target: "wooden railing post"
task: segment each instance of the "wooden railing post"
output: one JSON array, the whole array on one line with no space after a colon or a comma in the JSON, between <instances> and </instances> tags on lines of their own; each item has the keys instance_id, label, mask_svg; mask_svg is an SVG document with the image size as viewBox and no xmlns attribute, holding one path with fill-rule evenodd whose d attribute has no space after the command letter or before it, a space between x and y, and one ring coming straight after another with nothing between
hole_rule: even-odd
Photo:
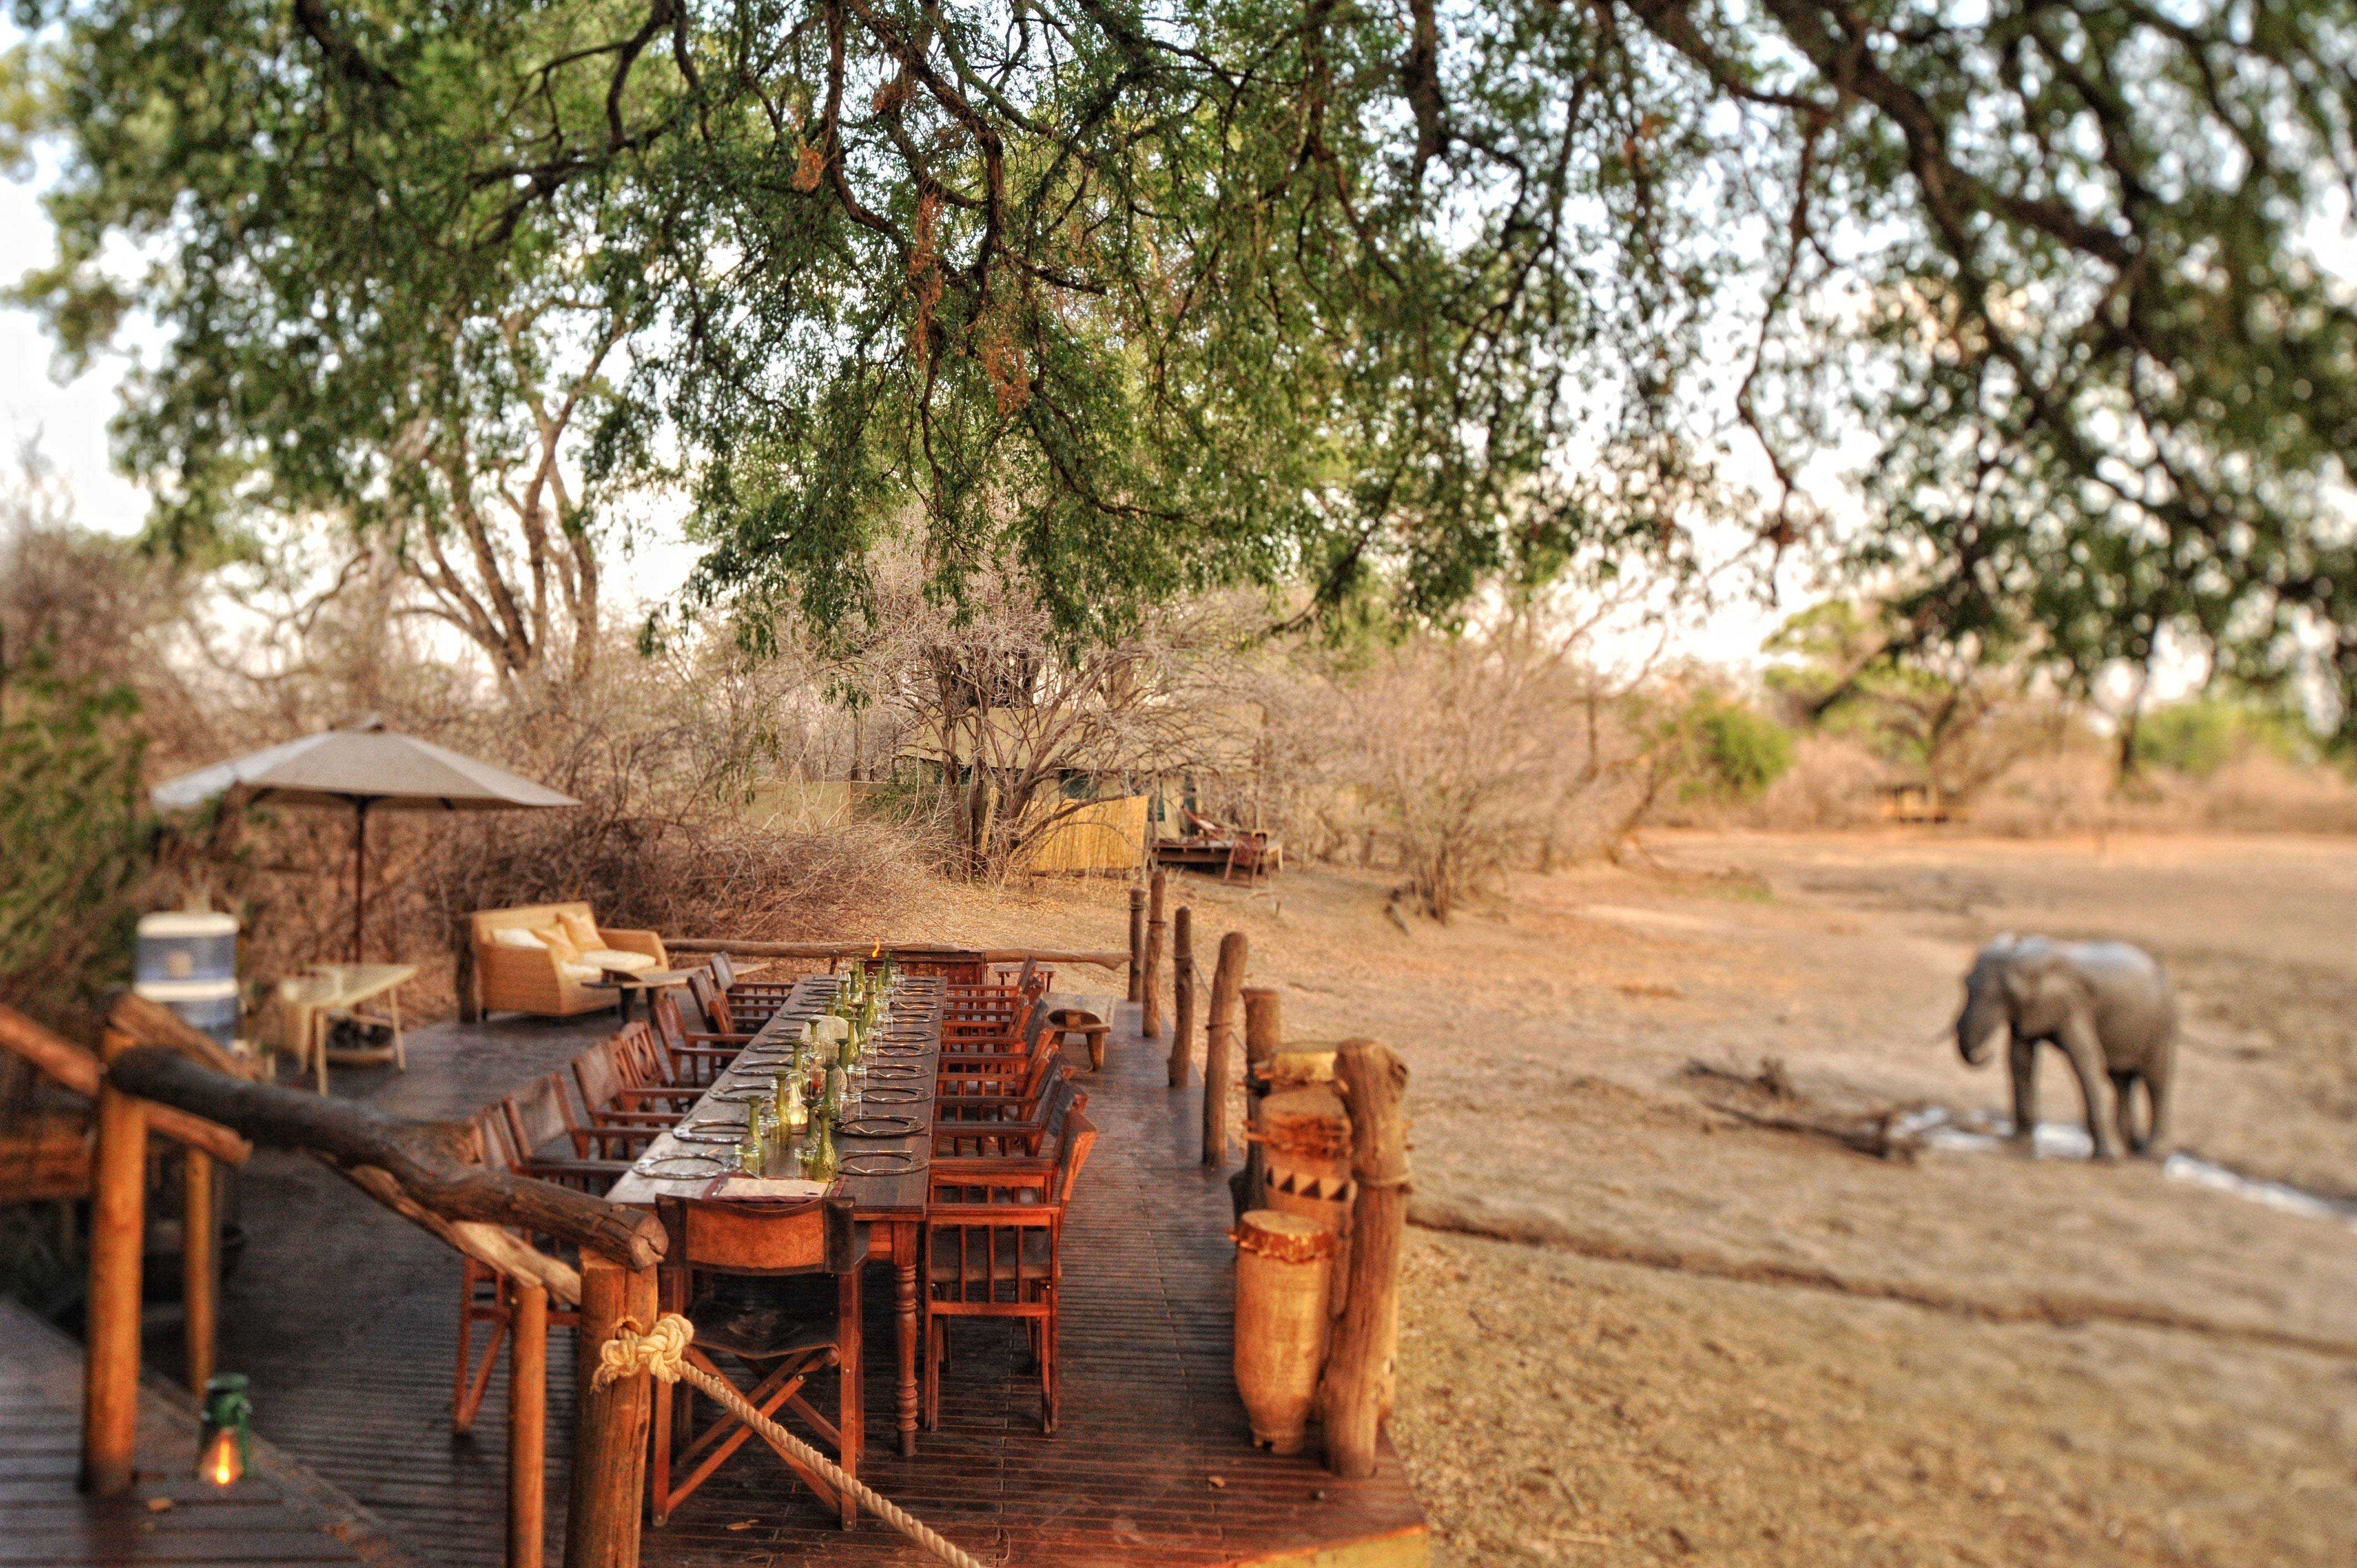
<instances>
[{"instance_id":1,"label":"wooden railing post","mask_svg":"<svg viewBox=\"0 0 2357 1568\"><path fill-rule=\"evenodd\" d=\"M188 1148L183 1155L183 1299L187 1373L192 1393L201 1400L214 1369L217 1332L219 1234L214 1160L199 1149Z\"/></svg>"},{"instance_id":2,"label":"wooden railing post","mask_svg":"<svg viewBox=\"0 0 2357 1568\"><path fill-rule=\"evenodd\" d=\"M651 1327L656 1318L656 1278L654 1269L630 1269L587 1253L582 1259L580 1316L577 1339L580 1355L565 1537L565 1568L637 1568L651 1396L651 1376L643 1372L619 1379L602 1391L591 1387L598 1350L625 1322L641 1330Z\"/></svg>"},{"instance_id":3,"label":"wooden railing post","mask_svg":"<svg viewBox=\"0 0 2357 1568\"><path fill-rule=\"evenodd\" d=\"M1127 985L1126 999L1132 1003L1141 1003L1143 992L1146 920L1146 893L1144 887L1133 886L1129 893L1130 908L1129 915Z\"/></svg>"},{"instance_id":4,"label":"wooden railing post","mask_svg":"<svg viewBox=\"0 0 2357 1568\"><path fill-rule=\"evenodd\" d=\"M90 1271L85 1328L85 1372L81 1487L87 1493L105 1497L127 1491L134 1482L140 1367L140 1317L145 1219L145 1119L142 1102L102 1078L98 1087L97 1138L93 1166ZM111 1028L102 1036L102 1060L111 1061L133 1042Z\"/></svg>"},{"instance_id":5,"label":"wooden railing post","mask_svg":"<svg viewBox=\"0 0 2357 1568\"><path fill-rule=\"evenodd\" d=\"M1249 987L1242 992L1244 1018L1244 1069L1246 1127L1252 1133L1259 1132L1261 1101L1266 1096L1266 1075L1282 1041L1281 1004L1278 992L1270 987ZM1248 1138L1243 1173L1236 1194L1238 1215L1258 1205L1265 1171L1265 1155L1261 1142Z\"/></svg>"},{"instance_id":6,"label":"wooden railing post","mask_svg":"<svg viewBox=\"0 0 2357 1568\"><path fill-rule=\"evenodd\" d=\"M1374 1472L1379 1431L1390 1402L1397 1341L1399 1278L1408 1186L1405 1113L1405 1068L1389 1049L1371 1040L1351 1040L1340 1047L1335 1074L1352 1123L1352 1171L1357 1183L1349 1244L1348 1294L1329 1350L1320 1394L1328 1465L1340 1477L1361 1478Z\"/></svg>"},{"instance_id":7,"label":"wooden railing post","mask_svg":"<svg viewBox=\"0 0 2357 1568\"><path fill-rule=\"evenodd\" d=\"M508 1443L509 1484L506 1568L543 1568L545 1528L545 1457L547 1290L542 1285L514 1283L511 1347Z\"/></svg>"},{"instance_id":8,"label":"wooden railing post","mask_svg":"<svg viewBox=\"0 0 2357 1568\"><path fill-rule=\"evenodd\" d=\"M1223 1166L1227 1156L1230 1087L1233 1073L1232 1057L1238 999L1249 945L1245 933L1231 931L1222 938L1212 983L1202 1090L1202 1165L1214 1169Z\"/></svg>"},{"instance_id":9,"label":"wooden railing post","mask_svg":"<svg viewBox=\"0 0 2357 1568\"><path fill-rule=\"evenodd\" d=\"M1160 1038L1162 1026L1161 976L1168 935L1166 915L1167 873L1157 870L1152 875L1149 886L1147 931L1141 990L1142 1013L1141 1032L1146 1038Z\"/></svg>"},{"instance_id":10,"label":"wooden railing post","mask_svg":"<svg viewBox=\"0 0 2357 1568\"><path fill-rule=\"evenodd\" d=\"M1196 1023L1196 971L1193 950L1191 908L1181 906L1175 912L1173 933L1174 1029L1168 1067L1168 1085L1172 1088L1184 1088L1190 1077Z\"/></svg>"}]
</instances>

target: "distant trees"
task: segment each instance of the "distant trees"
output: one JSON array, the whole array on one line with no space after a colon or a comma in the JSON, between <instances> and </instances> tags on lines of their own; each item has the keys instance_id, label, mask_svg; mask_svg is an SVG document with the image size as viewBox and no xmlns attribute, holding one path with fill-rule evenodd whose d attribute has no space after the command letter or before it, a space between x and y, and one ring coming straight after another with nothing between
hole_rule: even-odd
<instances>
[{"instance_id":1,"label":"distant trees","mask_svg":"<svg viewBox=\"0 0 2357 1568\"><path fill-rule=\"evenodd\" d=\"M1049 608L1023 578L1000 571L971 575L954 596L938 589L907 545L882 545L862 570L872 598L856 620L824 629L788 614L759 635L795 641L795 654L816 683L861 714L877 714L892 743L886 755L935 768L954 870L970 876L992 876L1021 865L1050 832L1089 804L1097 785L1137 789L1157 775L1182 774L1221 739L1234 686L1232 660L1255 626L1239 605L1216 597L1190 598L1150 611L1121 637L1073 643L1058 636ZM1074 777L1090 781L1087 790L1065 789Z\"/></svg>"},{"instance_id":2,"label":"distant trees","mask_svg":"<svg viewBox=\"0 0 2357 1568\"><path fill-rule=\"evenodd\" d=\"M1784 661L1771 664L1766 681L1799 722L1853 736L1887 760L1919 773L1944 800L1964 802L2023 757L2055 739L2059 708L2034 697L2032 671L2010 649L1988 639L1950 637L1938 628L1910 624L1890 599L1834 599L1792 616L1770 639L1764 650Z\"/></svg>"}]
</instances>

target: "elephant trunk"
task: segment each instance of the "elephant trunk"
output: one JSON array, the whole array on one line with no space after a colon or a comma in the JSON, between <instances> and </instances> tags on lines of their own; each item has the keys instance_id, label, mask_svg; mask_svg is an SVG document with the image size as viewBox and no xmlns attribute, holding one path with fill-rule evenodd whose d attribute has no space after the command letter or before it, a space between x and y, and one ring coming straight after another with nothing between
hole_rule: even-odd
<instances>
[{"instance_id":1,"label":"elephant trunk","mask_svg":"<svg viewBox=\"0 0 2357 1568\"><path fill-rule=\"evenodd\" d=\"M1979 1066L1987 1059L1992 1040L2006 1019L2006 1010L1999 996L1975 994L1969 997L1955 1024L1955 1036L1962 1058L1968 1066Z\"/></svg>"}]
</instances>

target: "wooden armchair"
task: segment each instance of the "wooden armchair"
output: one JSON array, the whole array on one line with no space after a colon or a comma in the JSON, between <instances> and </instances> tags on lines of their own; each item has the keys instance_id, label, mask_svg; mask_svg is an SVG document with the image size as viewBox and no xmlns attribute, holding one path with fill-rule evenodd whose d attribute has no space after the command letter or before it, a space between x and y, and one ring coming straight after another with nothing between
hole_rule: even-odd
<instances>
[{"instance_id":1,"label":"wooden armchair","mask_svg":"<svg viewBox=\"0 0 2357 1568\"><path fill-rule=\"evenodd\" d=\"M1023 1321L1039 1369L1042 1432L1053 1434L1060 1406L1060 1232L1071 1193L1093 1145L1096 1130L1082 1112L1070 1114L1054 1161L1028 1158L963 1161L933 1168L922 1253L926 1276L921 1303L925 1358L921 1404L928 1425L939 1426L939 1368L947 1354L949 1322L958 1317L998 1317Z\"/></svg>"}]
</instances>

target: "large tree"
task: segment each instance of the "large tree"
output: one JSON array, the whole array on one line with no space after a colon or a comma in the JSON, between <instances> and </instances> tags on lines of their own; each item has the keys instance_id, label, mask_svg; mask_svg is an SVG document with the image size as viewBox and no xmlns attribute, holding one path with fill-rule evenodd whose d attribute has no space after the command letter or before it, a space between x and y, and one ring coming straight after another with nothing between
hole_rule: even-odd
<instances>
[{"instance_id":1,"label":"large tree","mask_svg":"<svg viewBox=\"0 0 2357 1568\"><path fill-rule=\"evenodd\" d=\"M708 543L705 585L798 596L823 620L863 606L862 545L912 502L943 587L989 564L1026 571L1068 632L1106 631L1155 595L1211 579L1307 578L1333 604L1380 580L1406 612L1444 615L1490 572L1545 573L1575 551L1673 553L1698 518L1740 502L1712 472L1721 415L1758 438L1774 478L1754 520L1778 549L1821 531L1798 486L1815 450L1868 436L1865 525L1829 542L1930 585L1907 616L1944 634L2019 634L2083 669L2191 638L2250 675L2312 662L2357 693L2357 558L2341 501L2357 417L2356 313L2328 258L2347 242L2357 171L2356 0L1532 0L1444 8L1428 0L595 0L561 5L455 0L19 0L39 39L24 64L64 153L51 199L64 254L29 291L78 346L138 309L165 338L133 391L126 446L179 513L201 516L249 484L373 506L417 478L393 443L417 412L512 411L517 381L488 348L502 322L555 293L626 324L634 383L602 413L589 468L620 474L676 456Z\"/></svg>"}]
</instances>

